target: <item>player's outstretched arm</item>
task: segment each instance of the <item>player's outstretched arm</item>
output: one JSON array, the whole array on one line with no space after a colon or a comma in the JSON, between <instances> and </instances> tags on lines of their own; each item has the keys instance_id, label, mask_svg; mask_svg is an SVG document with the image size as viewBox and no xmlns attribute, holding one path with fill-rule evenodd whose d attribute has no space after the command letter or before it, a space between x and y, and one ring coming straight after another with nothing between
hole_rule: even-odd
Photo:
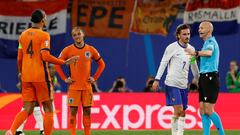
<instances>
[{"instance_id":1,"label":"player's outstretched arm","mask_svg":"<svg viewBox=\"0 0 240 135\"><path fill-rule=\"evenodd\" d=\"M55 68L61 79L66 83L70 84L74 82L74 79L73 81L71 77L66 77L66 76L63 71L61 67L61 65L55 65ZM72 57L72 58L67 60L67 63L65 60L65 64L68 63L75 62L79 59L79 55L78 57Z\"/></svg>"},{"instance_id":2,"label":"player's outstretched arm","mask_svg":"<svg viewBox=\"0 0 240 135\"><path fill-rule=\"evenodd\" d=\"M185 48L185 51L189 54L193 56L199 57L198 56L208 57L212 56L212 52L214 51L210 50L207 50L197 51L190 48Z\"/></svg>"},{"instance_id":3,"label":"player's outstretched arm","mask_svg":"<svg viewBox=\"0 0 240 135\"><path fill-rule=\"evenodd\" d=\"M52 56L48 50L42 50L41 53L41 57L43 61L49 62L53 64L61 65L65 64L65 61L61 59L55 58L57 57Z\"/></svg>"},{"instance_id":4,"label":"player's outstretched arm","mask_svg":"<svg viewBox=\"0 0 240 135\"><path fill-rule=\"evenodd\" d=\"M65 64L68 65L74 63L78 61L80 57L76 55L77 56L73 56L65 61Z\"/></svg>"},{"instance_id":5,"label":"player's outstretched arm","mask_svg":"<svg viewBox=\"0 0 240 135\"><path fill-rule=\"evenodd\" d=\"M48 50L43 50L42 49L41 54L43 61L45 61L49 62L53 64L61 65L65 64L68 65L77 61L78 59L79 61L79 56L74 56L70 58L65 61L61 59L55 58L57 57L52 56Z\"/></svg>"}]
</instances>

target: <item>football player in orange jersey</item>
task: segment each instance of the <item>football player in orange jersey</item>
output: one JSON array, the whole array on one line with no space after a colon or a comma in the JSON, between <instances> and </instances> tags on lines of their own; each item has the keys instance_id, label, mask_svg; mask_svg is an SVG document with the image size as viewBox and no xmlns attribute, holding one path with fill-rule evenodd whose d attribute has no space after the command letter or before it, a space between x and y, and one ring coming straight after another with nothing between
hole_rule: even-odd
<instances>
[{"instance_id":1,"label":"football player in orange jersey","mask_svg":"<svg viewBox=\"0 0 240 135\"><path fill-rule=\"evenodd\" d=\"M36 101L42 103L45 112L43 120L44 129L45 135L50 135L52 131L53 127L53 108L52 104L53 96L53 91L50 77L48 67L48 62L56 64L69 64L75 62L79 59L79 56L74 56L70 58L65 61L61 59L55 57L50 54L50 35L46 32L42 30L45 25L46 27L47 21L47 17L44 11L40 9L36 9L31 15L32 27L22 32L19 38L18 56L17 61L19 73L19 77L21 78L22 86L22 98L24 102L24 110L23 110L17 114L12 124L10 130L6 131L6 135L11 135L15 134L16 130L27 118L33 111Z\"/></svg>"},{"instance_id":2,"label":"football player in orange jersey","mask_svg":"<svg viewBox=\"0 0 240 135\"><path fill-rule=\"evenodd\" d=\"M36 123L38 126L40 130L40 135L44 135L43 123L43 119L39 103L36 101L33 112L34 120L35 118ZM15 135L25 135L23 131L23 129L25 125L27 120L25 120L18 128L16 131ZM22 90L21 89L21 81L19 81L16 85L16 87L20 90L20 94ZM24 110L24 107L22 107L21 111Z\"/></svg>"},{"instance_id":3,"label":"football player in orange jersey","mask_svg":"<svg viewBox=\"0 0 240 135\"><path fill-rule=\"evenodd\" d=\"M77 55L81 58L78 59L80 60L75 63L70 64L70 76L68 77L65 76L60 66L56 66L56 69L60 76L65 82L69 84L68 93L68 105L70 108L70 117L69 122L71 133L71 135L76 135L76 115L78 111L78 107L81 103L83 110L83 119L84 131L85 135L90 135L90 129L91 123L90 114L90 110L93 103L92 97L93 95L91 83L94 83L99 77L103 71L105 67L105 64L103 60L96 49L92 46L85 43L84 40L84 34L80 27L74 27L72 30L72 36L74 40L74 44L72 44L64 48L59 57L60 59L65 60L71 57L72 56ZM93 76L89 73L91 73L91 65L93 59L98 64L98 68Z\"/></svg>"}]
</instances>

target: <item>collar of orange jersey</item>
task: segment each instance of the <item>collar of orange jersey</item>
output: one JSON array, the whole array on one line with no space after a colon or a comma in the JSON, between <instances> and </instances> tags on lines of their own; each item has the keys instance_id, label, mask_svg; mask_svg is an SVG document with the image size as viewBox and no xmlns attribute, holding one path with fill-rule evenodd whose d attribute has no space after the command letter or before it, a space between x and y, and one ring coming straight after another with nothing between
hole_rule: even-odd
<instances>
[{"instance_id":1,"label":"collar of orange jersey","mask_svg":"<svg viewBox=\"0 0 240 135\"><path fill-rule=\"evenodd\" d=\"M30 28L37 29L41 29L38 27L32 27Z\"/></svg>"},{"instance_id":2,"label":"collar of orange jersey","mask_svg":"<svg viewBox=\"0 0 240 135\"><path fill-rule=\"evenodd\" d=\"M78 47L75 43L73 44L76 48L81 49L83 49L84 48L86 44L84 43L85 44L81 47Z\"/></svg>"}]
</instances>

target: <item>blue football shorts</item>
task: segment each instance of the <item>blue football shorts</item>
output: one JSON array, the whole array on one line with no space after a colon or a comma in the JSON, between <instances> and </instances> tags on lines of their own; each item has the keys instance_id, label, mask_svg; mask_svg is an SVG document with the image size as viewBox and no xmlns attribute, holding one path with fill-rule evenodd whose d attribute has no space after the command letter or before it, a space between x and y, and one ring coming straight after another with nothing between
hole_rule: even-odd
<instances>
[{"instance_id":1,"label":"blue football shorts","mask_svg":"<svg viewBox=\"0 0 240 135\"><path fill-rule=\"evenodd\" d=\"M174 87L168 86L166 85L165 93L166 97L166 105L169 106L178 105L182 105L184 110L188 109L187 108L188 100L188 90L186 89L181 89Z\"/></svg>"}]
</instances>

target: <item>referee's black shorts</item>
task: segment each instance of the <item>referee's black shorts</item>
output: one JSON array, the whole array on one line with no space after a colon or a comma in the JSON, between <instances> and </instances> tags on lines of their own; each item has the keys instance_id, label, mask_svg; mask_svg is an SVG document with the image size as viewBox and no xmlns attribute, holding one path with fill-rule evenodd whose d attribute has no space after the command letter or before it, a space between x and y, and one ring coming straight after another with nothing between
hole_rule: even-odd
<instances>
[{"instance_id":1,"label":"referee's black shorts","mask_svg":"<svg viewBox=\"0 0 240 135\"><path fill-rule=\"evenodd\" d=\"M210 73L206 73L200 74L199 83L199 102L201 102L212 103L212 104L216 103L217 100L220 87L219 80L219 76L217 72L208 72Z\"/></svg>"}]
</instances>

